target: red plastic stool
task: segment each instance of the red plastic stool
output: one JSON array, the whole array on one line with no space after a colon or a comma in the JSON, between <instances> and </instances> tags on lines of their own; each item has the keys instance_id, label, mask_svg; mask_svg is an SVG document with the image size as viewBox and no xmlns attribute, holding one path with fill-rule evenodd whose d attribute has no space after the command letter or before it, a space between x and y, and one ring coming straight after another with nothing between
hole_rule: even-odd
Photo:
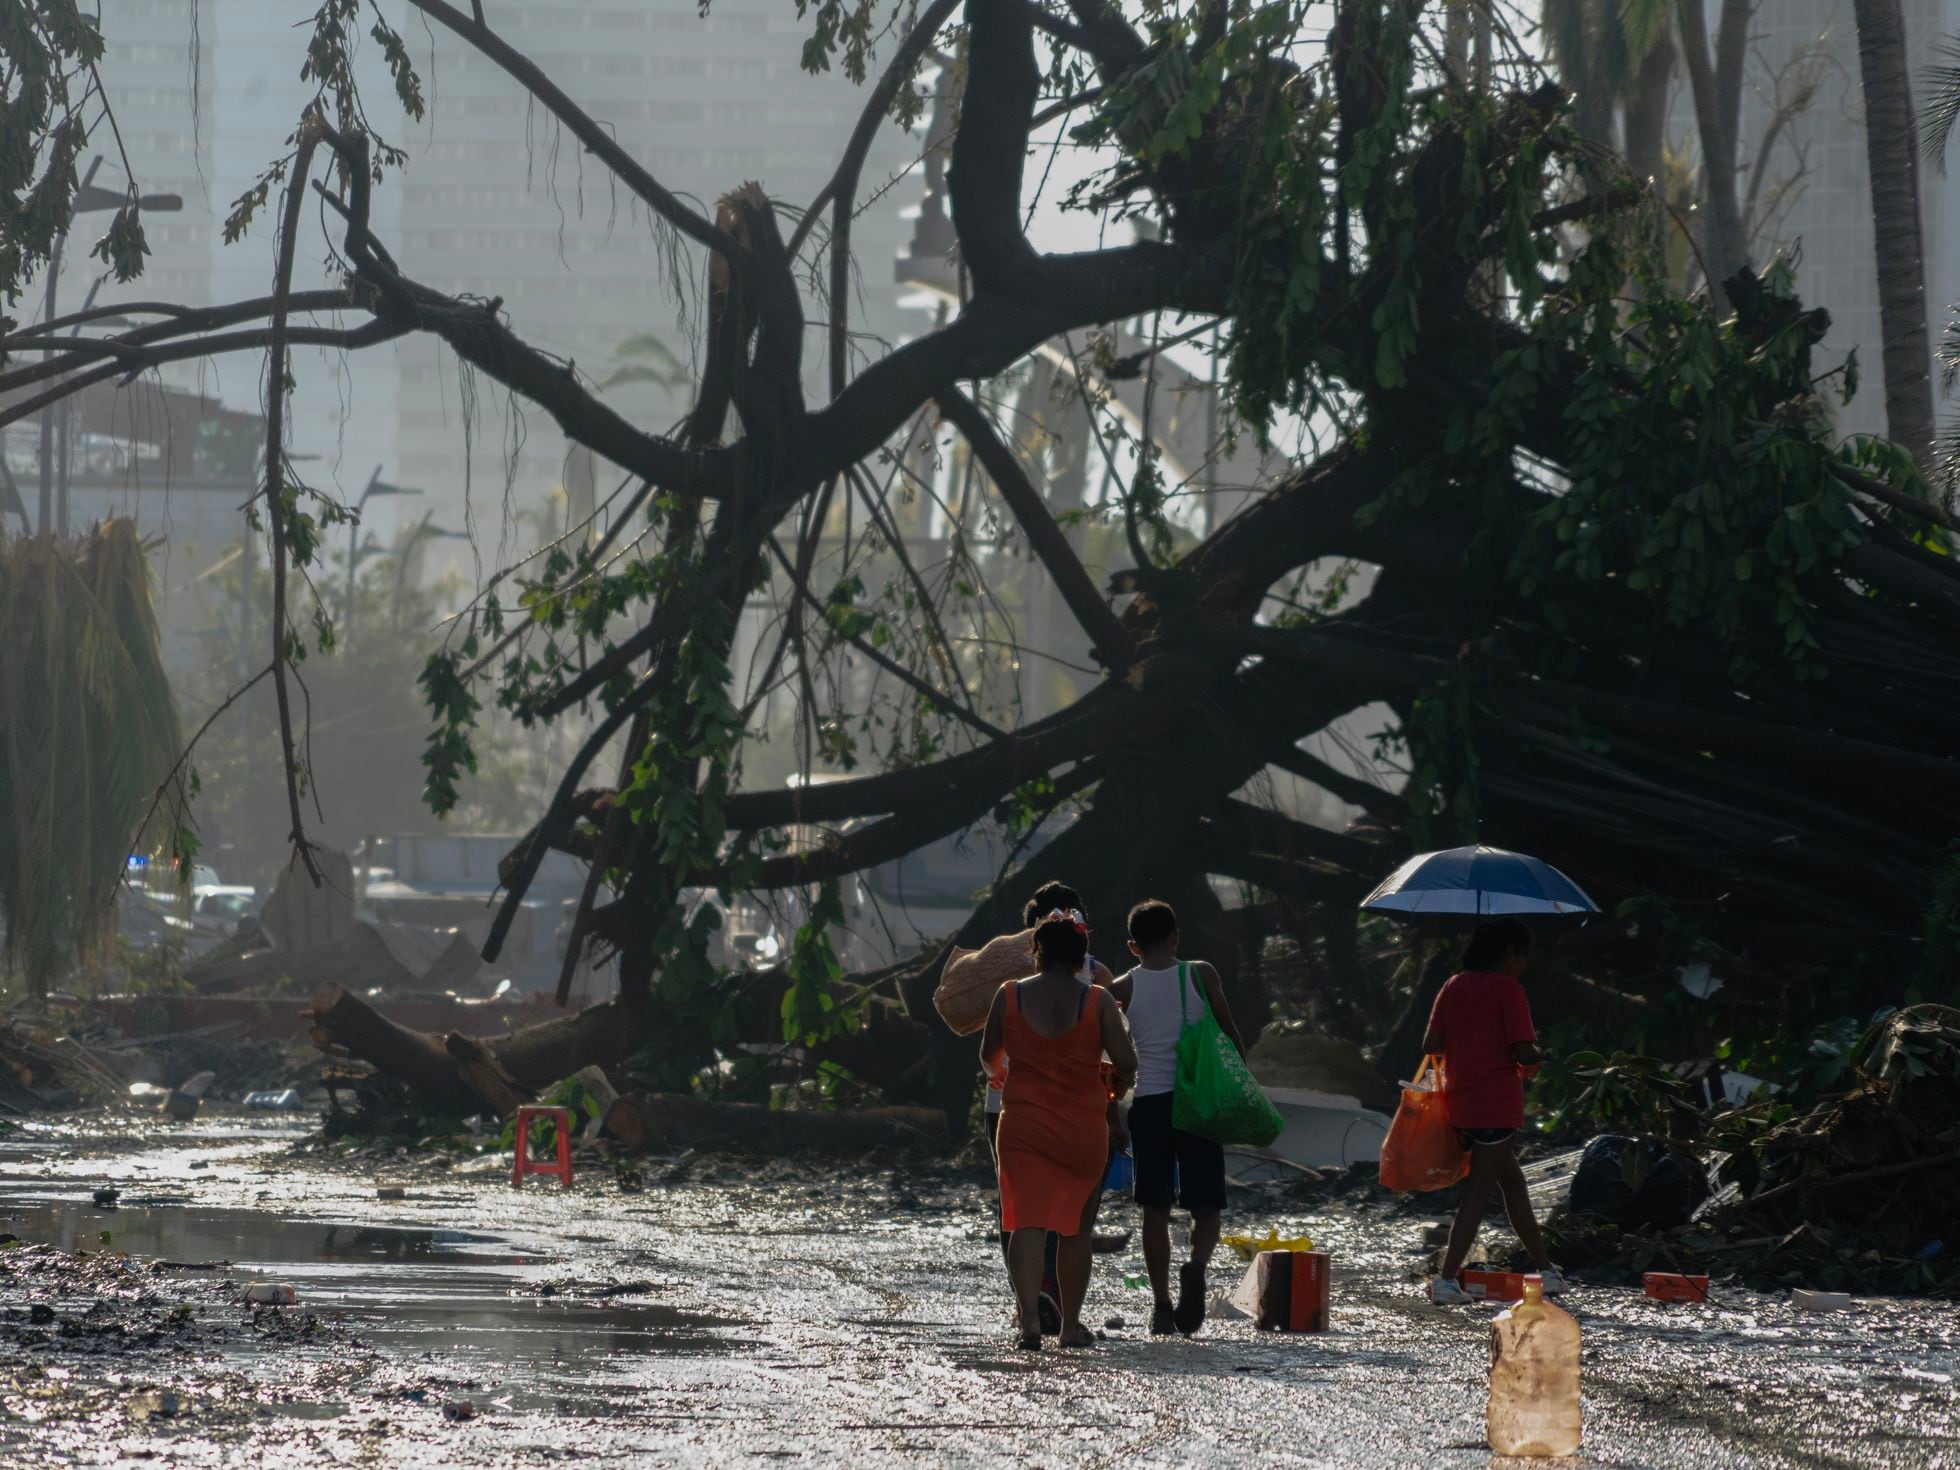
<instances>
[{"instance_id":1,"label":"red plastic stool","mask_svg":"<svg viewBox=\"0 0 1960 1470\"><path fill-rule=\"evenodd\" d=\"M521 1186L526 1176L533 1174L557 1176L566 1190L572 1188L571 1139L568 1109L563 1107L526 1105L518 1108L516 1114L515 1148L512 1186ZM528 1152L530 1128L533 1119L548 1119L555 1125L556 1161L551 1163L538 1162L531 1159Z\"/></svg>"}]
</instances>

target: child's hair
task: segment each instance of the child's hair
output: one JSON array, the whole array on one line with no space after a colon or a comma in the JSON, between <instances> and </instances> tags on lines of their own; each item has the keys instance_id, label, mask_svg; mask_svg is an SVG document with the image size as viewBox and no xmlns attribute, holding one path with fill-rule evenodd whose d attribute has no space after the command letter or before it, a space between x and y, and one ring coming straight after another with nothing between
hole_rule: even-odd
<instances>
[{"instance_id":1,"label":"child's hair","mask_svg":"<svg viewBox=\"0 0 1960 1470\"><path fill-rule=\"evenodd\" d=\"M1511 953L1531 948L1531 936L1525 925L1515 917L1483 921L1474 931L1461 956L1461 969L1468 971L1489 970L1502 963Z\"/></svg>"},{"instance_id":2,"label":"child's hair","mask_svg":"<svg viewBox=\"0 0 1960 1470\"><path fill-rule=\"evenodd\" d=\"M1025 927L1033 927L1042 916L1054 911L1082 910L1084 906L1079 893L1070 886L1057 881L1045 884L1037 890L1024 907L1023 922Z\"/></svg>"},{"instance_id":3,"label":"child's hair","mask_svg":"<svg viewBox=\"0 0 1960 1470\"><path fill-rule=\"evenodd\" d=\"M1065 968L1072 973L1080 969L1087 955L1087 934L1073 920L1065 917L1052 917L1042 921L1035 930L1033 943L1043 967Z\"/></svg>"},{"instance_id":4,"label":"child's hair","mask_svg":"<svg viewBox=\"0 0 1960 1470\"><path fill-rule=\"evenodd\" d=\"M1146 899L1133 906L1128 915L1127 925L1130 939L1141 948L1170 939L1178 933L1179 927L1175 912L1168 903L1157 899Z\"/></svg>"}]
</instances>

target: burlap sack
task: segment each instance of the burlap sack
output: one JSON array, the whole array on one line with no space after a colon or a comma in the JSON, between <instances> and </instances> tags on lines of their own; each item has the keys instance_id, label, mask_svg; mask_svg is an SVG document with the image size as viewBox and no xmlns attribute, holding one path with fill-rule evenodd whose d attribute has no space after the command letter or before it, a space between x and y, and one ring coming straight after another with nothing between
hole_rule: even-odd
<instances>
[{"instance_id":1,"label":"burlap sack","mask_svg":"<svg viewBox=\"0 0 1960 1470\"><path fill-rule=\"evenodd\" d=\"M936 1009L954 1034L963 1036L979 1032L983 1027L994 996L1002 983L1034 974L1037 967L1030 953L1032 930L996 937L978 950L954 949L944 968L933 998Z\"/></svg>"}]
</instances>

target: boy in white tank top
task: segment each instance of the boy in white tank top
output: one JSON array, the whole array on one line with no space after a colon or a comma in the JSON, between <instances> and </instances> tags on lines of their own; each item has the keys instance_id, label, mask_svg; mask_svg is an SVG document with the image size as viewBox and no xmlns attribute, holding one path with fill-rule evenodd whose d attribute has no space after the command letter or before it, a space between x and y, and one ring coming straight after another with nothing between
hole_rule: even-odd
<instances>
[{"instance_id":1,"label":"boy in white tank top","mask_svg":"<svg viewBox=\"0 0 1960 1470\"><path fill-rule=\"evenodd\" d=\"M1111 990L1125 1009L1139 1057L1138 1075L1127 1123L1135 1166L1134 1198L1141 1211L1144 1254L1154 1296L1152 1334L1195 1333L1205 1319L1205 1269L1218 1241L1226 1187L1222 1146L1171 1126L1177 1043L1186 1025L1201 1019L1207 1004L1222 1030L1243 1055L1245 1049L1214 967L1203 961L1180 962L1177 918L1169 905L1159 900L1146 900L1131 908L1128 921L1131 950L1139 964L1115 981ZM1180 1267L1178 1299L1173 1306L1169 1285L1171 1209L1178 1203L1191 1213L1190 1260Z\"/></svg>"}]
</instances>

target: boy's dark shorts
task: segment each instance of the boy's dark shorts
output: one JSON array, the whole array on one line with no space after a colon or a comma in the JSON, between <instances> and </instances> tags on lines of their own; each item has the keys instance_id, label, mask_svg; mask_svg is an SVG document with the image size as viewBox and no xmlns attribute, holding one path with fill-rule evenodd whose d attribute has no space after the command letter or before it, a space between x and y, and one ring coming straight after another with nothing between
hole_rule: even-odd
<instances>
[{"instance_id":1,"label":"boy's dark shorts","mask_svg":"<svg viewBox=\"0 0 1960 1470\"><path fill-rule=\"evenodd\" d=\"M1514 1128L1460 1128L1455 1130L1460 1145L1466 1149L1476 1146L1494 1146L1508 1143L1516 1134L1518 1130Z\"/></svg>"},{"instance_id":2,"label":"boy's dark shorts","mask_svg":"<svg viewBox=\"0 0 1960 1470\"><path fill-rule=\"evenodd\" d=\"M1227 1199L1223 1147L1218 1143L1175 1129L1171 1123L1173 1094L1168 1092L1135 1098L1127 1118L1135 1167L1134 1201L1142 1208L1170 1208L1174 1203L1194 1212L1223 1211Z\"/></svg>"}]
</instances>

